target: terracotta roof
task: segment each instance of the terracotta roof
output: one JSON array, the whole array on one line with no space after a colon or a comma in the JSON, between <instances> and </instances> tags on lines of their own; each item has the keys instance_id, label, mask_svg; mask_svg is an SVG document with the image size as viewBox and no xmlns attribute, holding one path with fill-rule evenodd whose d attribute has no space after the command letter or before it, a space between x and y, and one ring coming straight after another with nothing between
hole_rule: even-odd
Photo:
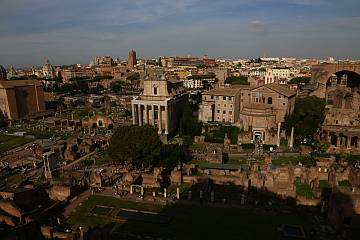
<instances>
[{"instance_id":1,"label":"terracotta roof","mask_svg":"<svg viewBox=\"0 0 360 240\"><path fill-rule=\"evenodd\" d=\"M234 96L240 92L240 88L224 87L226 88L216 88L208 91L203 94L209 95L213 95L228 96Z\"/></svg>"},{"instance_id":2,"label":"terracotta roof","mask_svg":"<svg viewBox=\"0 0 360 240\"><path fill-rule=\"evenodd\" d=\"M291 90L285 85L284 85L273 83L269 84L264 85L264 87L266 87L274 91L287 97L290 97L296 95L296 92L295 92Z\"/></svg>"}]
</instances>

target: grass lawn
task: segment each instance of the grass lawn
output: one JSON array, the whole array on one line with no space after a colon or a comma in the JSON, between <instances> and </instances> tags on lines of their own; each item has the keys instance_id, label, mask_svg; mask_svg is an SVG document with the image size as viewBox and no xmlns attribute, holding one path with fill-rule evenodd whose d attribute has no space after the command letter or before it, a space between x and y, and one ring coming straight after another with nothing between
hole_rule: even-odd
<instances>
[{"instance_id":1,"label":"grass lawn","mask_svg":"<svg viewBox=\"0 0 360 240\"><path fill-rule=\"evenodd\" d=\"M216 208L197 206L178 205L168 206L131 202L122 200L112 197L96 196L91 197L80 206L77 209L69 218L68 223L76 225L86 225L104 227L109 227L114 233L124 231L145 236L160 237L163 239L270 239L283 239L281 233L276 230L283 224L304 225L304 219L294 212L267 212L263 210L227 208ZM171 221L167 223L154 223L123 219L114 217L120 208L124 208L155 212L172 217ZM110 216L93 216L89 213L96 205L108 206L114 208Z\"/></svg>"},{"instance_id":2,"label":"grass lawn","mask_svg":"<svg viewBox=\"0 0 360 240\"><path fill-rule=\"evenodd\" d=\"M5 152L14 148L25 144L29 142L33 141L33 139L17 136L12 136L1 134L0 135L0 153L1 153Z\"/></svg>"}]
</instances>

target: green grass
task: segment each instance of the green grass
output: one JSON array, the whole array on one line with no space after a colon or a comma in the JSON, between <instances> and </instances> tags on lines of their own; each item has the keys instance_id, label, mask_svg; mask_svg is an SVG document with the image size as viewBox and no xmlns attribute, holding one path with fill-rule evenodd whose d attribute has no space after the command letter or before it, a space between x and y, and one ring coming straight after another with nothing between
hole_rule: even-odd
<instances>
[{"instance_id":1,"label":"green grass","mask_svg":"<svg viewBox=\"0 0 360 240\"><path fill-rule=\"evenodd\" d=\"M321 189L326 188L331 188L331 187L328 181L324 180L320 180L319 182L319 186Z\"/></svg>"},{"instance_id":2,"label":"green grass","mask_svg":"<svg viewBox=\"0 0 360 240\"><path fill-rule=\"evenodd\" d=\"M145 236L160 237L163 239L259 239L282 239L281 233L276 230L279 226L286 223L291 224L302 225L306 222L295 212L274 212L270 213L263 211L251 209L223 208L213 208L209 207L180 205L166 206L131 202L118 199L112 197L96 196L92 196L77 208L76 212L71 215L68 221L70 224L106 227L110 228L114 232L120 232L124 231ZM146 211L157 212L172 217L171 221L165 224L142 222L123 219L115 217L115 214L119 208L126 208ZM101 216L93 216L89 213L95 205L109 206L114 208L113 214L109 217Z\"/></svg>"},{"instance_id":3,"label":"green grass","mask_svg":"<svg viewBox=\"0 0 360 240\"><path fill-rule=\"evenodd\" d=\"M298 157L279 157L272 160L272 164L276 166L287 165L297 165L299 162L307 166L313 166L316 160L309 157L300 156Z\"/></svg>"},{"instance_id":4,"label":"green grass","mask_svg":"<svg viewBox=\"0 0 360 240\"><path fill-rule=\"evenodd\" d=\"M343 181L339 181L338 184L340 187L350 187L351 185L349 181L347 180L341 180Z\"/></svg>"},{"instance_id":5,"label":"green grass","mask_svg":"<svg viewBox=\"0 0 360 240\"><path fill-rule=\"evenodd\" d=\"M0 153L1 153L5 152L14 148L25 144L29 142L33 141L33 139L22 137L16 136L12 136L1 134L0 135Z\"/></svg>"},{"instance_id":6,"label":"green grass","mask_svg":"<svg viewBox=\"0 0 360 240\"><path fill-rule=\"evenodd\" d=\"M13 175L7 178L7 182L10 184L17 184L21 183L24 179L24 175L20 173Z\"/></svg>"},{"instance_id":7,"label":"green grass","mask_svg":"<svg viewBox=\"0 0 360 240\"><path fill-rule=\"evenodd\" d=\"M280 158L276 158L272 160L272 164L277 166L284 165L290 165L288 164L297 165L299 163L299 159L296 157L278 157Z\"/></svg>"},{"instance_id":8,"label":"green grass","mask_svg":"<svg viewBox=\"0 0 360 240\"><path fill-rule=\"evenodd\" d=\"M313 199L315 196L310 186L311 185L306 183L302 183L301 184L300 179L297 178L295 181L296 190L296 194L299 196L303 196L309 199Z\"/></svg>"}]
</instances>

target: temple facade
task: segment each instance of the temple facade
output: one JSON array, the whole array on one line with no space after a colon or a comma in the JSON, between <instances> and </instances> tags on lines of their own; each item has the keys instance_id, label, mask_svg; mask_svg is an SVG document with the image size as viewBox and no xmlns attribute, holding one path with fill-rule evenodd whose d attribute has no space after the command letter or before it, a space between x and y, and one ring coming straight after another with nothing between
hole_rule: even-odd
<instances>
[{"instance_id":1,"label":"temple facade","mask_svg":"<svg viewBox=\"0 0 360 240\"><path fill-rule=\"evenodd\" d=\"M144 84L144 89L143 94L133 99L132 104L133 124L138 126L151 125L158 129L158 133L161 137L162 140L166 142L169 138L177 129L179 125L179 120L181 116L183 107L188 99L188 95L182 85L181 81L170 79L166 79L164 75L160 78L156 77L152 78L146 77L143 82Z\"/></svg>"},{"instance_id":2,"label":"temple facade","mask_svg":"<svg viewBox=\"0 0 360 240\"><path fill-rule=\"evenodd\" d=\"M34 80L7 80L6 72L1 71L0 78L0 110L8 119L12 120L16 120L34 118L39 117L46 113L44 96L43 87L40 81Z\"/></svg>"}]
</instances>

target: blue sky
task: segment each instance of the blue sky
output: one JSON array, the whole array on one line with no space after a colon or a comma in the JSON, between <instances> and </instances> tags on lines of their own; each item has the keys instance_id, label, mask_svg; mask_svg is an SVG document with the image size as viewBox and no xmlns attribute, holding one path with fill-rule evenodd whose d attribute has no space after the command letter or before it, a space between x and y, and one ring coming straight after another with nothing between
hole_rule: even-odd
<instances>
[{"instance_id":1,"label":"blue sky","mask_svg":"<svg viewBox=\"0 0 360 240\"><path fill-rule=\"evenodd\" d=\"M8 68L11 64L16 67L41 65L47 56L53 64L87 63L96 55L108 55L125 58L130 49L135 49L139 56L149 58L164 55L201 55L206 54L215 57L238 58L251 58L261 56L325 57L330 56L343 59L347 58L358 59L360 54L360 0L157 0L1 0L0 9L0 63Z\"/></svg>"}]
</instances>

